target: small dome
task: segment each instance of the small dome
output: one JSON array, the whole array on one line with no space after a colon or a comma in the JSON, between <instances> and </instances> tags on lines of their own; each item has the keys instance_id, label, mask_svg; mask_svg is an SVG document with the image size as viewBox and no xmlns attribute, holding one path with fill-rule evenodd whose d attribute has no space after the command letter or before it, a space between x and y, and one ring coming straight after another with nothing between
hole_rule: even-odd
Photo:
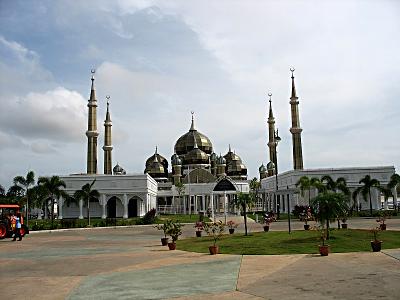
<instances>
[{"instance_id":1,"label":"small dome","mask_svg":"<svg viewBox=\"0 0 400 300\"><path fill-rule=\"evenodd\" d=\"M231 147L229 144L229 149L227 154L223 156L226 160L228 164L229 162L234 160L241 161L241 158L235 153L231 151Z\"/></svg>"},{"instance_id":2,"label":"small dome","mask_svg":"<svg viewBox=\"0 0 400 300\"><path fill-rule=\"evenodd\" d=\"M116 175L125 175L126 173L126 172L118 163L114 166L113 170L113 174Z\"/></svg>"},{"instance_id":3,"label":"small dome","mask_svg":"<svg viewBox=\"0 0 400 300\"><path fill-rule=\"evenodd\" d=\"M155 160L156 160L160 163L161 163L164 169L164 172L165 174L168 170L168 162L165 157L164 157L158 153L158 149L156 146L155 151L155 153L146 160L145 169L145 173L150 173L149 170L152 169L152 166Z\"/></svg>"},{"instance_id":4,"label":"small dome","mask_svg":"<svg viewBox=\"0 0 400 300\"><path fill-rule=\"evenodd\" d=\"M220 165L226 164L226 162L225 158L221 155L222 156L219 156L217 160L217 164Z\"/></svg>"},{"instance_id":5,"label":"small dome","mask_svg":"<svg viewBox=\"0 0 400 300\"><path fill-rule=\"evenodd\" d=\"M176 153L171 157L171 162L173 166L176 165L182 165L182 161Z\"/></svg>"},{"instance_id":6,"label":"small dome","mask_svg":"<svg viewBox=\"0 0 400 300\"><path fill-rule=\"evenodd\" d=\"M149 167L150 168L146 168L145 173L147 173L154 178L165 177L165 170L163 164L159 161L157 157L155 157L152 163Z\"/></svg>"},{"instance_id":7,"label":"small dome","mask_svg":"<svg viewBox=\"0 0 400 300\"><path fill-rule=\"evenodd\" d=\"M271 160L267 165L267 170L270 171L274 170L275 169L275 165Z\"/></svg>"},{"instance_id":8,"label":"small dome","mask_svg":"<svg viewBox=\"0 0 400 300\"><path fill-rule=\"evenodd\" d=\"M259 173L263 173L267 172L267 168L262 164L259 168Z\"/></svg>"}]
</instances>

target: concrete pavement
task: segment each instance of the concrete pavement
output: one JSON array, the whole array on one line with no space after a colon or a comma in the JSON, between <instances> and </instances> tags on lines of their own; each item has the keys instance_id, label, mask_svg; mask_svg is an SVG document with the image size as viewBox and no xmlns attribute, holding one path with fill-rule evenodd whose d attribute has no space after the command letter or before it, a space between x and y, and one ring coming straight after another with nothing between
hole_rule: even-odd
<instances>
[{"instance_id":1,"label":"concrete pavement","mask_svg":"<svg viewBox=\"0 0 400 300\"><path fill-rule=\"evenodd\" d=\"M9 239L0 241L0 284L4 289L2 293L14 299L202 299L304 299L308 298L321 299L398 299L399 292L397 284L400 280L400 249L385 250L380 253L354 253L330 254L327 258L316 255L285 255L269 256L211 255L178 251L170 251L160 245L160 232L149 226L136 226L131 228L112 228L68 231L47 233L35 233L28 236L21 242L13 242ZM376 221L372 220L349 221L349 227L363 226L370 227ZM400 219L388 220L388 229L400 228ZM287 222L276 222L272 224L274 230L286 230ZM184 231L184 236L194 236L194 225L187 225ZM250 223L251 230L256 231L263 229L260 224ZM292 227L301 229L302 223L294 222Z\"/></svg>"}]
</instances>

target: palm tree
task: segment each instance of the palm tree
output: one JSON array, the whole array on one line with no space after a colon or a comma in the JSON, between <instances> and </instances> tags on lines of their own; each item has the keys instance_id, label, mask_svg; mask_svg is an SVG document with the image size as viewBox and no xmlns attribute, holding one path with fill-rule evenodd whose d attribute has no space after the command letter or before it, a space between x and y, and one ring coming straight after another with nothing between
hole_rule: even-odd
<instances>
[{"instance_id":1,"label":"palm tree","mask_svg":"<svg viewBox=\"0 0 400 300\"><path fill-rule=\"evenodd\" d=\"M44 208L45 216L46 219L47 217L47 204L50 197L47 191L43 185L37 184L37 185L31 188L28 192L30 201L31 201L31 206L36 207Z\"/></svg>"},{"instance_id":2,"label":"palm tree","mask_svg":"<svg viewBox=\"0 0 400 300\"><path fill-rule=\"evenodd\" d=\"M391 189L397 188L397 187L400 183L400 175L395 173L391 176L389 183L388 182L388 186L387 184L388 189L393 190ZM393 197L393 201L394 209L396 210L397 205ZM391 195L393 196L393 194Z\"/></svg>"},{"instance_id":3,"label":"palm tree","mask_svg":"<svg viewBox=\"0 0 400 300\"><path fill-rule=\"evenodd\" d=\"M302 176L298 181L295 186L300 188L301 196L304 197L304 193L307 189L309 198L308 205L310 205L311 201L311 189L313 188L317 188L318 191L321 192L323 191L324 187L320 180L318 178L314 177L310 179L308 176Z\"/></svg>"},{"instance_id":4,"label":"palm tree","mask_svg":"<svg viewBox=\"0 0 400 300\"><path fill-rule=\"evenodd\" d=\"M58 200L61 196L65 197L66 199L67 195L61 188L66 188L66 185L64 181L59 178L59 176L52 176L51 178L47 177L39 177L38 184L42 186L45 190L48 196L50 196L51 206L51 223L53 228L54 214L54 204L56 199ZM47 204L46 202L46 208L44 209L47 209Z\"/></svg>"},{"instance_id":5,"label":"palm tree","mask_svg":"<svg viewBox=\"0 0 400 300\"><path fill-rule=\"evenodd\" d=\"M17 176L13 178L14 185L20 185L24 189L26 200L26 224L28 227L29 217L29 194L30 186L35 184L35 175L33 171L29 171L26 176L26 177L21 176Z\"/></svg>"},{"instance_id":6,"label":"palm tree","mask_svg":"<svg viewBox=\"0 0 400 300\"><path fill-rule=\"evenodd\" d=\"M371 192L371 188L376 188L380 189L380 182L376 179L371 179L370 175L366 175L364 178L359 181L359 183L364 185L357 188L353 193L353 199L355 200L358 194L362 195L364 200L367 201L367 197L369 196L370 210L370 214L372 217L372 203Z\"/></svg>"},{"instance_id":7,"label":"palm tree","mask_svg":"<svg viewBox=\"0 0 400 300\"><path fill-rule=\"evenodd\" d=\"M23 198L24 192L23 188L18 185L12 185L8 190L6 196L8 198L8 202L11 203L20 203L22 198Z\"/></svg>"},{"instance_id":8,"label":"palm tree","mask_svg":"<svg viewBox=\"0 0 400 300\"><path fill-rule=\"evenodd\" d=\"M248 207L253 203L254 199L255 198L250 195L251 194L239 192L237 195L237 197L234 197L232 201L234 205L238 208L240 208L243 210L244 218L245 229L245 233L246 237L248 235L247 230L247 207Z\"/></svg>"},{"instance_id":9,"label":"palm tree","mask_svg":"<svg viewBox=\"0 0 400 300\"><path fill-rule=\"evenodd\" d=\"M94 179L92 183L88 183L82 186L81 190L77 190L74 194L73 198L76 200L82 200L87 207L88 226L90 226L90 201L97 200L100 196L99 192L97 190L93 189L92 188L96 181L96 179Z\"/></svg>"},{"instance_id":10,"label":"palm tree","mask_svg":"<svg viewBox=\"0 0 400 300\"><path fill-rule=\"evenodd\" d=\"M348 196L350 193L350 191L348 187L347 186L347 182L345 178L344 177L340 177L335 181L328 175L326 175L321 178L321 182L326 184L327 191L328 190L332 190L330 191L336 192L340 191L341 192L345 195Z\"/></svg>"},{"instance_id":11,"label":"palm tree","mask_svg":"<svg viewBox=\"0 0 400 300\"><path fill-rule=\"evenodd\" d=\"M325 191L313 199L312 200L311 205L313 209L316 213L315 217L321 224L324 228L324 223L326 223L326 238L329 239L329 222L334 219L338 216L346 214L348 209L347 200L343 193L337 193L330 191Z\"/></svg>"}]
</instances>

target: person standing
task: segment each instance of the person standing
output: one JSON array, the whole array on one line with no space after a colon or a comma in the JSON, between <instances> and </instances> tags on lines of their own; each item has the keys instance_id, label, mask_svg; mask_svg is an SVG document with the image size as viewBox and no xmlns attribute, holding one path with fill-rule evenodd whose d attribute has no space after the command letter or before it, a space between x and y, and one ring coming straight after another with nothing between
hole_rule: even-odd
<instances>
[{"instance_id":1,"label":"person standing","mask_svg":"<svg viewBox=\"0 0 400 300\"><path fill-rule=\"evenodd\" d=\"M19 213L17 213L15 218L16 222L15 234L13 240L14 241L16 241L17 236L19 239L17 240L21 241L22 239L22 237L20 231L22 226L21 223L21 214Z\"/></svg>"}]
</instances>

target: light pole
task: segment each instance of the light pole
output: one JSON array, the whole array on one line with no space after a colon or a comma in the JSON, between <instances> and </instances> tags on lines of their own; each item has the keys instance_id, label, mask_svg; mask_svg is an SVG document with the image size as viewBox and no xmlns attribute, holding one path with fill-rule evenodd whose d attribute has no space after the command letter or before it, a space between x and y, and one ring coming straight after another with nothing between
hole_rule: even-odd
<instances>
[{"instance_id":1,"label":"light pole","mask_svg":"<svg viewBox=\"0 0 400 300\"><path fill-rule=\"evenodd\" d=\"M275 156L275 163L274 161L275 167L276 190L275 195L275 203L277 203L277 217L279 220L280 216L280 202L281 201L277 202L278 182L278 165L277 152L277 148L278 144L281 140L281 139L278 134L278 128L275 132L274 130L274 138Z\"/></svg>"},{"instance_id":2,"label":"light pole","mask_svg":"<svg viewBox=\"0 0 400 300\"><path fill-rule=\"evenodd\" d=\"M288 218L288 231L290 235L291 233L291 223L290 208L290 203L289 192L287 195L287 202ZM289 188L289 186L287 186L287 191Z\"/></svg>"}]
</instances>

